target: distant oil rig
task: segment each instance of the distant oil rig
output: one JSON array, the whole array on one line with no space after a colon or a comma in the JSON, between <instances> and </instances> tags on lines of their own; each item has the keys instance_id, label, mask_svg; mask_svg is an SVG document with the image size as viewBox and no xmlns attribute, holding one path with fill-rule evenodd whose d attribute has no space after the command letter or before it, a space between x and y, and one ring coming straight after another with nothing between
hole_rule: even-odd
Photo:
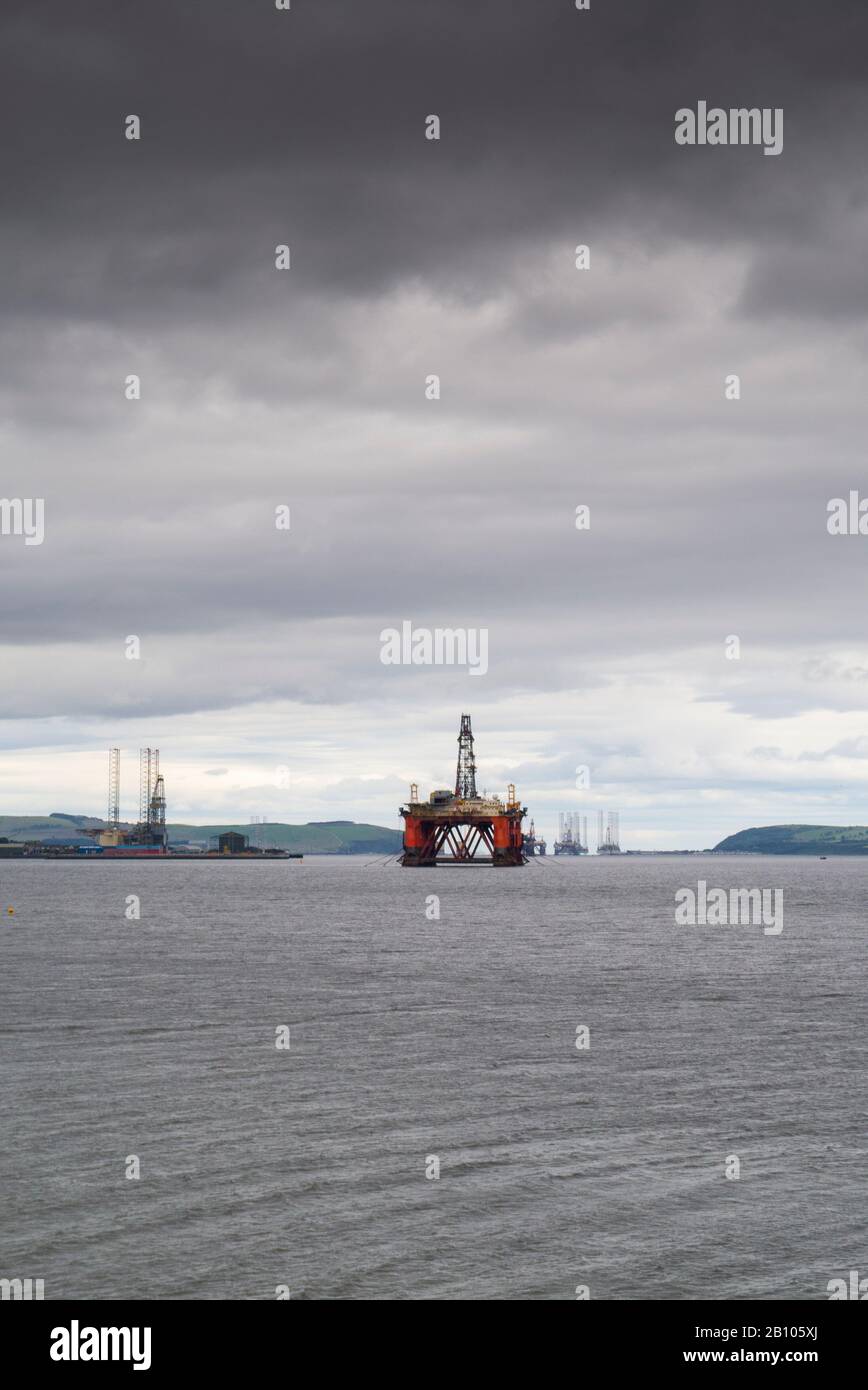
<instances>
[{"instance_id":1,"label":"distant oil rig","mask_svg":"<svg viewBox=\"0 0 868 1390\"><path fill-rule=\"evenodd\" d=\"M603 813L601 809L598 813L597 846L596 854L617 854L621 853L620 844L620 835L619 812L607 812L607 823L604 830Z\"/></svg>"},{"instance_id":2,"label":"distant oil rig","mask_svg":"<svg viewBox=\"0 0 868 1390\"><path fill-rule=\"evenodd\" d=\"M170 847L166 822L166 799L164 778L160 771L160 750L148 747L139 751L139 787L138 822L133 826L120 821L120 749L109 749L108 813L105 825L83 831L94 841L93 846L74 848L34 847L28 851L30 857L49 858L122 859L227 859L302 859L302 854L251 847L247 836L231 830L219 835L213 849L193 853Z\"/></svg>"},{"instance_id":3,"label":"distant oil rig","mask_svg":"<svg viewBox=\"0 0 868 1390\"><path fill-rule=\"evenodd\" d=\"M133 828L125 828L120 821L120 750L116 748L109 749L109 778L107 827L85 832L92 836L106 857L127 856L131 853L159 855L168 853L168 837L166 829L166 808L165 785L159 766L159 749L139 749L139 820Z\"/></svg>"},{"instance_id":4,"label":"distant oil rig","mask_svg":"<svg viewBox=\"0 0 868 1390\"><path fill-rule=\"evenodd\" d=\"M554 855L580 856L589 854L588 829L588 818L573 812L560 812L558 835L554 845ZM619 811L606 812L606 823L604 827L604 811L597 812L597 854L611 855L620 853L620 838Z\"/></svg>"},{"instance_id":5,"label":"distant oil rig","mask_svg":"<svg viewBox=\"0 0 868 1390\"><path fill-rule=\"evenodd\" d=\"M560 812L559 817L559 826L558 837L554 846L554 855L586 855L588 851L587 828L587 817L580 817L578 813L570 812Z\"/></svg>"},{"instance_id":6,"label":"distant oil rig","mask_svg":"<svg viewBox=\"0 0 868 1390\"><path fill-rule=\"evenodd\" d=\"M534 820L531 819L529 830L523 835L523 847L525 855L529 857L536 855L544 856L547 851L547 843L543 837L536 834Z\"/></svg>"},{"instance_id":7,"label":"distant oil rig","mask_svg":"<svg viewBox=\"0 0 868 1390\"><path fill-rule=\"evenodd\" d=\"M522 821L527 812L516 799L514 784L509 784L506 802L477 793L474 745L470 716L462 714L460 726L455 792L445 789L434 790L427 801L419 801L418 784L411 784L409 804L398 811L404 820L403 851L400 862L405 867L433 867L437 865L470 864L501 866L517 866L527 863Z\"/></svg>"}]
</instances>

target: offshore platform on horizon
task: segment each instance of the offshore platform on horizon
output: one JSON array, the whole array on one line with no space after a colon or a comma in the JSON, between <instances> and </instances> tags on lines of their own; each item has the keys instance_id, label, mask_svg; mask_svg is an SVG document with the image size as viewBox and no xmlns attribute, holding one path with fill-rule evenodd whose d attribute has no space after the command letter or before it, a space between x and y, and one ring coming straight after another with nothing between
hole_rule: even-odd
<instances>
[{"instance_id":1,"label":"offshore platform on horizon","mask_svg":"<svg viewBox=\"0 0 868 1390\"><path fill-rule=\"evenodd\" d=\"M474 744L470 715L462 715L458 741L459 749L454 792L446 789L433 790L427 801L419 801L418 784L411 784L410 799L406 807L398 808L404 820L403 851L400 862L405 867L433 867L437 865L470 864L501 866L518 866L526 863L522 820L528 811L516 799L514 784L509 784L506 803L497 798L477 794Z\"/></svg>"},{"instance_id":2,"label":"offshore platform on horizon","mask_svg":"<svg viewBox=\"0 0 868 1390\"><path fill-rule=\"evenodd\" d=\"M547 851L547 843L542 834L537 835L535 828L535 821L531 819L529 830L523 835L523 846L526 856L531 857L536 855L545 856Z\"/></svg>"},{"instance_id":3,"label":"offshore platform on horizon","mask_svg":"<svg viewBox=\"0 0 868 1390\"><path fill-rule=\"evenodd\" d=\"M620 813L616 811L609 811L607 817L607 822L604 829L603 810L598 810L597 847L596 854L621 854L620 841Z\"/></svg>"},{"instance_id":4,"label":"offshore platform on horizon","mask_svg":"<svg viewBox=\"0 0 868 1390\"><path fill-rule=\"evenodd\" d=\"M574 812L559 812L559 834L554 846L554 855L586 855L588 851L587 817Z\"/></svg>"}]
</instances>

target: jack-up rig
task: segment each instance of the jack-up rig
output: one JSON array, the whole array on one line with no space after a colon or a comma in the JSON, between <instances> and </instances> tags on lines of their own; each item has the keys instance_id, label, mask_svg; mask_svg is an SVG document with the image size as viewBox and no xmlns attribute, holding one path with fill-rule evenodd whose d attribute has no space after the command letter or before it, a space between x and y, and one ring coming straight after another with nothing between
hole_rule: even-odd
<instances>
[{"instance_id":1,"label":"jack-up rig","mask_svg":"<svg viewBox=\"0 0 868 1390\"><path fill-rule=\"evenodd\" d=\"M419 801L418 784L412 784L409 804L398 811L404 820L402 865L406 867L433 867L437 865L472 864L499 866L517 866L526 863L522 820L528 811L516 800L514 784L510 784L506 804L497 797L478 796L476 786L476 769L470 715L462 715L458 742L459 746L455 790L434 790L426 802Z\"/></svg>"},{"instance_id":2,"label":"jack-up rig","mask_svg":"<svg viewBox=\"0 0 868 1390\"><path fill-rule=\"evenodd\" d=\"M555 855L583 855L588 853L587 826L587 817L582 817L576 812L559 812L559 833L554 848Z\"/></svg>"},{"instance_id":3,"label":"jack-up rig","mask_svg":"<svg viewBox=\"0 0 868 1390\"><path fill-rule=\"evenodd\" d=\"M598 813L597 846L597 854L621 854L620 843L620 812L607 812L607 823L604 830L603 813L601 809Z\"/></svg>"},{"instance_id":4,"label":"jack-up rig","mask_svg":"<svg viewBox=\"0 0 868 1390\"><path fill-rule=\"evenodd\" d=\"M160 749L140 748L138 822L134 825L122 823L120 817L120 749L109 749L108 815L105 826L84 830L96 842L93 849L61 852L46 850L43 857L68 857L72 854L89 859L196 859L200 860L255 859L262 862L275 859L302 859L303 855L282 850L251 847L247 836L230 829L211 837L216 847L204 852L170 848L166 817L166 799L164 778L160 771Z\"/></svg>"},{"instance_id":5,"label":"jack-up rig","mask_svg":"<svg viewBox=\"0 0 868 1390\"><path fill-rule=\"evenodd\" d=\"M159 768L159 748L140 748L139 761L139 821L132 829L122 826L119 813L120 793L120 749L112 748L109 753L109 780L107 828L86 832L97 840L104 857L129 857L133 855L167 855L168 837L166 826L165 782Z\"/></svg>"}]
</instances>

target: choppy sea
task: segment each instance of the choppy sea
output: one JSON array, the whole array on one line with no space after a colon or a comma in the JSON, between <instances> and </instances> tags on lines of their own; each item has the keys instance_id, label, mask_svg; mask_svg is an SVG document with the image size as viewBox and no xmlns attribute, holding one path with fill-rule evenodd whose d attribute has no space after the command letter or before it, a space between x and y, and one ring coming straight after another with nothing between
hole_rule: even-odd
<instances>
[{"instance_id":1,"label":"choppy sea","mask_svg":"<svg viewBox=\"0 0 868 1390\"><path fill-rule=\"evenodd\" d=\"M274 1299L279 1288L306 1299L574 1299L579 1285L598 1299L826 1299L828 1280L868 1268L865 1198L868 1173L868 860L698 856L536 861L522 869L451 868L404 870L382 859L324 858L268 863L0 863L0 1276L44 1279L47 1298ZM703 879L711 886L782 889L783 932L768 936L760 926L676 926L674 893ZM132 894L140 899L140 918L127 918Z\"/></svg>"}]
</instances>

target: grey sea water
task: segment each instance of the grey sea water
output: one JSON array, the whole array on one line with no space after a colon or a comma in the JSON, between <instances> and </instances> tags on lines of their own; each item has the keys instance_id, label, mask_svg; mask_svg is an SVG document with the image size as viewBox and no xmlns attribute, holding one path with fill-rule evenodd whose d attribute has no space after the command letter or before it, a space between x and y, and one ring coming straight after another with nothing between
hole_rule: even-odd
<instances>
[{"instance_id":1,"label":"grey sea water","mask_svg":"<svg viewBox=\"0 0 868 1390\"><path fill-rule=\"evenodd\" d=\"M541 861L516 870L445 868L419 872L353 858L271 863L84 864L0 862L0 1042L0 1276L44 1278L46 1298L273 1298L279 1284L307 1299L572 1299L581 1283L598 1299L826 1299L828 1279L868 1268L866 1229L866 915L868 860L689 857ZM785 929L776 938L755 927L675 927L674 892L702 878L711 886L782 887ZM125 920L126 895L141 896L141 921ZM440 921L426 918L426 895L440 896ZM290 1051L275 1048L279 1026L291 1027ZM576 1027L590 1028L590 1050L576 1050ZM125 1178L127 1156L139 1156L141 1179ZM441 1178L426 1179L426 1159L437 1155ZM724 1176L730 1155L740 1158L740 1179Z\"/></svg>"}]
</instances>

